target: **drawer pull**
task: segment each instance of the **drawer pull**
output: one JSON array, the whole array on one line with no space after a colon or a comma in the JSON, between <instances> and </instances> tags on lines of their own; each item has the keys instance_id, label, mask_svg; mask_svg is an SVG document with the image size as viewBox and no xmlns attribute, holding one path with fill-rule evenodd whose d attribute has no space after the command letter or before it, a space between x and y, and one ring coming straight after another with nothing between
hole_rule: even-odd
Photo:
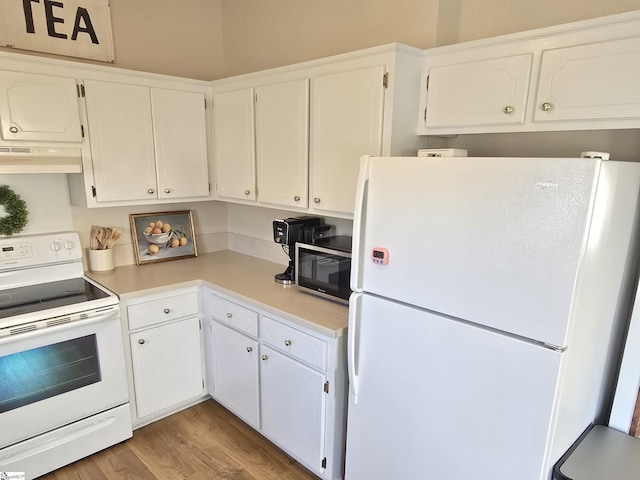
<instances>
[{"instance_id":1,"label":"drawer pull","mask_svg":"<svg viewBox=\"0 0 640 480\"><path fill-rule=\"evenodd\" d=\"M145 344L145 340L144 339L140 339L139 338L138 343L141 345Z\"/></svg>"},{"instance_id":2,"label":"drawer pull","mask_svg":"<svg viewBox=\"0 0 640 480\"><path fill-rule=\"evenodd\" d=\"M292 345L292 341L290 340L286 340L285 339L284 344L286 347L290 347Z\"/></svg>"},{"instance_id":3,"label":"drawer pull","mask_svg":"<svg viewBox=\"0 0 640 480\"><path fill-rule=\"evenodd\" d=\"M253 351L253 347L250 347L250 346L246 348L246 350L249 354L250 353Z\"/></svg>"},{"instance_id":4,"label":"drawer pull","mask_svg":"<svg viewBox=\"0 0 640 480\"><path fill-rule=\"evenodd\" d=\"M268 355L264 354L266 355L262 355L262 357L261 357L263 361L267 361L268 359Z\"/></svg>"},{"instance_id":5,"label":"drawer pull","mask_svg":"<svg viewBox=\"0 0 640 480\"><path fill-rule=\"evenodd\" d=\"M165 314L169 314L170 313L170 309L166 308L165 307L164 312Z\"/></svg>"},{"instance_id":6,"label":"drawer pull","mask_svg":"<svg viewBox=\"0 0 640 480\"><path fill-rule=\"evenodd\" d=\"M233 314L229 312L227 314L226 312L226 316L229 320L230 319L233 317Z\"/></svg>"}]
</instances>

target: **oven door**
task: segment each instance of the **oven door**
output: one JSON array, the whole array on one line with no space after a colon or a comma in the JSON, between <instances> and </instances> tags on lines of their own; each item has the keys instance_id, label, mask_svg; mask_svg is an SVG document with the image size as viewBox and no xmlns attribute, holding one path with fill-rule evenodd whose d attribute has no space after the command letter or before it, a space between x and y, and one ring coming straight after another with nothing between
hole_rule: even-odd
<instances>
[{"instance_id":1,"label":"oven door","mask_svg":"<svg viewBox=\"0 0 640 480\"><path fill-rule=\"evenodd\" d=\"M86 319L6 337L0 338L0 447L4 447L105 410L128 402L128 395L119 309L118 305L88 314Z\"/></svg>"}]
</instances>

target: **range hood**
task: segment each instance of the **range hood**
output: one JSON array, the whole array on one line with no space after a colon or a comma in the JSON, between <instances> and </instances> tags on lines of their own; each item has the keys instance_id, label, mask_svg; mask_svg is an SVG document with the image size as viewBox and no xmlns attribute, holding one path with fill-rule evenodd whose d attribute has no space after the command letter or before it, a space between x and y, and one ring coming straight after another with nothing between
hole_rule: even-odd
<instances>
[{"instance_id":1,"label":"range hood","mask_svg":"<svg viewBox=\"0 0 640 480\"><path fill-rule=\"evenodd\" d=\"M82 153L80 148L54 147L6 147L0 146L0 174L31 174L54 173L82 173Z\"/></svg>"}]
</instances>

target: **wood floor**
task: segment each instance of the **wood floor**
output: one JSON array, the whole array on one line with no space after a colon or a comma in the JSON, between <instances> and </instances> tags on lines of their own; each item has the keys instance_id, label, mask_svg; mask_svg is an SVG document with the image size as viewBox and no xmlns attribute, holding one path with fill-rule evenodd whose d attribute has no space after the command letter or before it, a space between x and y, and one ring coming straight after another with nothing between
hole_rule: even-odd
<instances>
[{"instance_id":1,"label":"wood floor","mask_svg":"<svg viewBox=\"0 0 640 480\"><path fill-rule=\"evenodd\" d=\"M236 480L316 480L319 479L255 431L214 401L209 400L134 431L133 438L124 443L112 447L41 477L41 480L112 480L116 479L201 480L219 479Z\"/></svg>"}]
</instances>

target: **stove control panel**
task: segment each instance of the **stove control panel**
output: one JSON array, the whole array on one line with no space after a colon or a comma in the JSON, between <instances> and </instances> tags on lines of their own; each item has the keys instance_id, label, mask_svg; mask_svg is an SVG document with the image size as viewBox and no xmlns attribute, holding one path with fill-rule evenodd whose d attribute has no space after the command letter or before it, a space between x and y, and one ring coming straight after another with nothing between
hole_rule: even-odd
<instances>
[{"instance_id":1,"label":"stove control panel","mask_svg":"<svg viewBox=\"0 0 640 480\"><path fill-rule=\"evenodd\" d=\"M1 257L4 260L8 259L23 258L33 257L33 253L30 242L20 242L15 244L5 245L4 244L0 247Z\"/></svg>"},{"instance_id":2,"label":"stove control panel","mask_svg":"<svg viewBox=\"0 0 640 480\"><path fill-rule=\"evenodd\" d=\"M20 268L77 262L82 262L82 250L77 232L64 232L60 233L0 238L0 271Z\"/></svg>"}]
</instances>

